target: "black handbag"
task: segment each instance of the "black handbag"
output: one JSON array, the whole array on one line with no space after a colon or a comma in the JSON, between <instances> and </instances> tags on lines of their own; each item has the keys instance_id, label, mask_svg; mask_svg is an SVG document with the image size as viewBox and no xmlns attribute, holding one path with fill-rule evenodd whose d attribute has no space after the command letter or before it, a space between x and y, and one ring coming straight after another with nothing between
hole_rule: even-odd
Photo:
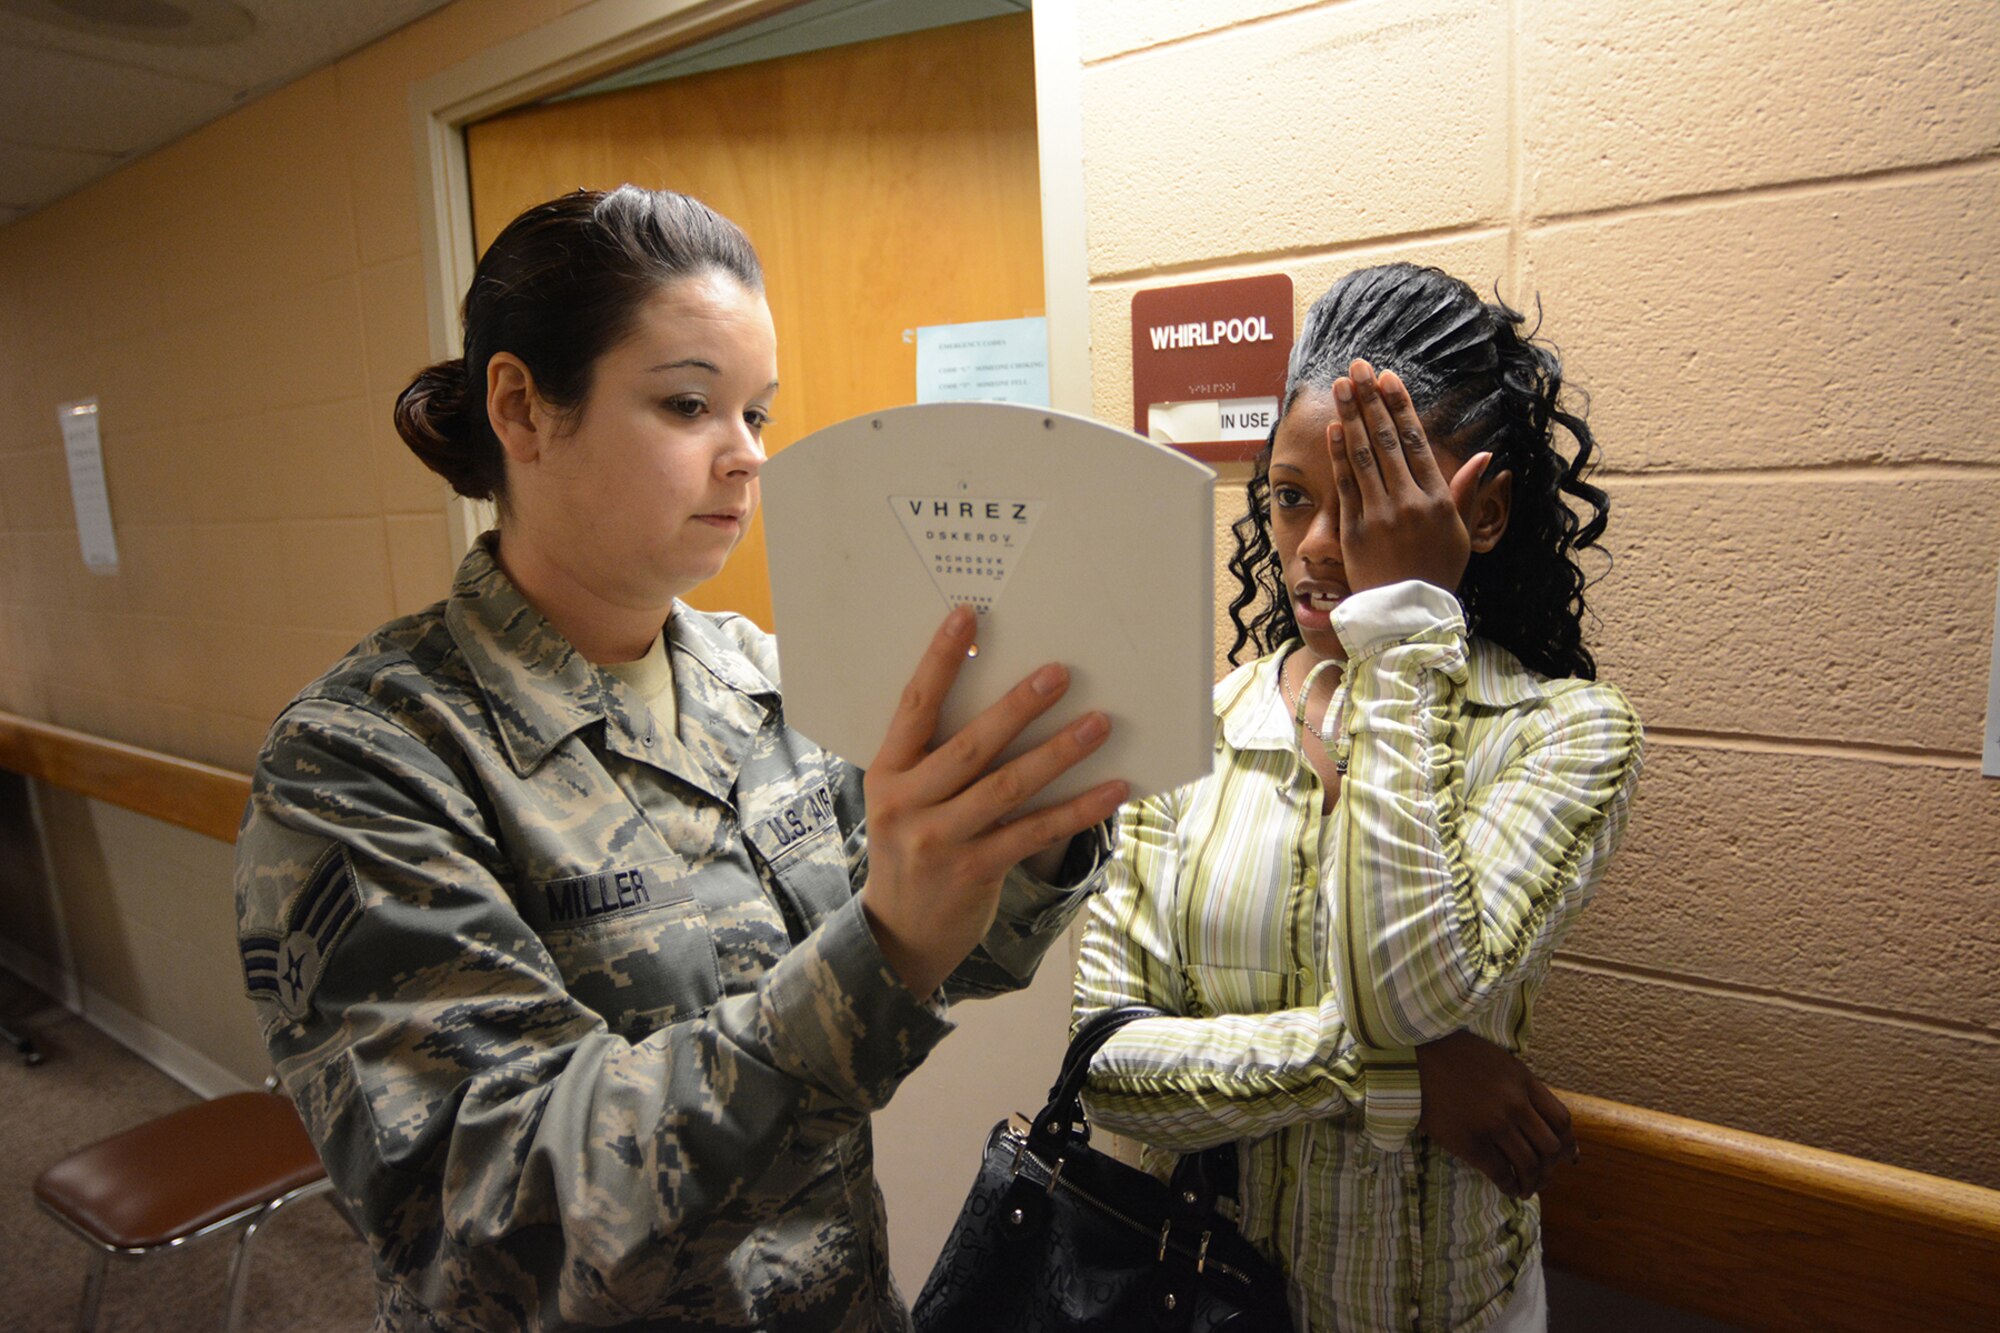
<instances>
[{"instance_id":1,"label":"black handbag","mask_svg":"<svg viewBox=\"0 0 2000 1333\"><path fill-rule=\"evenodd\" d=\"M1237 1191L1234 1147L1183 1156L1169 1184L1090 1147L1080 1096L1093 1055L1115 1031L1130 1021L1163 1015L1136 1005L1095 1016L1076 1033L1046 1106L1025 1131L1007 1120L996 1125L985 1146L979 1174L912 1312L918 1333L1117 1333L1154 1329L1206 1333L1291 1333L1286 1279L1215 1208L1216 1197Z\"/></svg>"}]
</instances>

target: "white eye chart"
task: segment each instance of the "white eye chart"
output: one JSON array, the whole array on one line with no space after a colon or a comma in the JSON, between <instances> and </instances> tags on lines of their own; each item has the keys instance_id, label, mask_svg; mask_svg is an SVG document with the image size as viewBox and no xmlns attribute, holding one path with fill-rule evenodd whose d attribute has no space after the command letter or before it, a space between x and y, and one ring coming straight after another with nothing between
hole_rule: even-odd
<instances>
[{"instance_id":1,"label":"white eye chart","mask_svg":"<svg viewBox=\"0 0 2000 1333\"><path fill-rule=\"evenodd\" d=\"M952 606L969 605L980 617L976 639L943 711L937 735L948 737L1043 663L1060 661L1071 670L1071 688L1059 705L1025 731L1007 755L1033 747L1083 712L1102 709L1114 724L1106 745L1041 793L1036 804L1053 804L1112 778L1124 778L1141 797L1208 775L1213 763L1213 470L1123 429L1047 409L1008 404L937 403L874 412L815 432L776 455L762 470L767 546L788 721L820 745L861 766L871 762L917 662Z\"/></svg>"}]
</instances>

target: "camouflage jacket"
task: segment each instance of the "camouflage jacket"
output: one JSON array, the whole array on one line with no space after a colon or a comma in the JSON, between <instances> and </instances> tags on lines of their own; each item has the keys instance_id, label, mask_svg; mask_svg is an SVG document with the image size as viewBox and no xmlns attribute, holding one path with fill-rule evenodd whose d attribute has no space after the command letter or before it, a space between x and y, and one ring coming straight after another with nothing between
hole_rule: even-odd
<instances>
[{"instance_id":1,"label":"camouflage jacket","mask_svg":"<svg viewBox=\"0 0 2000 1333\"><path fill-rule=\"evenodd\" d=\"M237 853L239 939L247 985L278 1074L295 1099L345 1207L373 1247L383 1329L901 1330L908 1318L890 1275L867 1120L949 1029L942 1003L914 999L883 962L855 896L867 869L860 774L785 725L771 639L747 620L676 607L666 626L680 734L662 734L634 689L588 662L524 601L483 544L468 554L447 601L384 626L306 690L278 717L258 763ZM951 999L1020 987L1096 882L1103 849L1072 858L1065 891L1013 872L993 932L945 987Z\"/></svg>"}]
</instances>

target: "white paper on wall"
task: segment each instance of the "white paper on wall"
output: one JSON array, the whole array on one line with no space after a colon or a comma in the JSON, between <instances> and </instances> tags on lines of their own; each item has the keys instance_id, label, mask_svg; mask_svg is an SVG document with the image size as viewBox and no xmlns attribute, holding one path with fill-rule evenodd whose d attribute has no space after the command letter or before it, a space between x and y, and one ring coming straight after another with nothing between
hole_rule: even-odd
<instances>
[{"instance_id":1,"label":"white paper on wall","mask_svg":"<svg viewBox=\"0 0 2000 1333\"><path fill-rule=\"evenodd\" d=\"M85 565L94 573L116 574L119 560L110 510L100 436L98 402L94 397L58 405L58 411L80 544Z\"/></svg>"},{"instance_id":2,"label":"white paper on wall","mask_svg":"<svg viewBox=\"0 0 2000 1333\"><path fill-rule=\"evenodd\" d=\"M762 473L767 545L787 719L807 737L858 766L870 763L918 659L952 605L968 604L981 613L976 647L945 705L938 735L947 737L1043 663L1059 660L1071 669L1071 689L1056 709L1028 729L1010 754L1038 743L1083 712L1100 708L1112 718L1113 735L1098 752L1045 791L1036 804L1052 803L1114 777L1132 782L1135 797L1169 789L1208 774L1213 762L1213 470L1123 430L1068 414L1014 405L945 403L875 412L816 432L774 456Z\"/></svg>"},{"instance_id":3,"label":"white paper on wall","mask_svg":"<svg viewBox=\"0 0 2000 1333\"><path fill-rule=\"evenodd\" d=\"M993 401L1045 406L1049 403L1047 320L1043 317L919 327L916 331L916 401L920 404L956 401Z\"/></svg>"}]
</instances>

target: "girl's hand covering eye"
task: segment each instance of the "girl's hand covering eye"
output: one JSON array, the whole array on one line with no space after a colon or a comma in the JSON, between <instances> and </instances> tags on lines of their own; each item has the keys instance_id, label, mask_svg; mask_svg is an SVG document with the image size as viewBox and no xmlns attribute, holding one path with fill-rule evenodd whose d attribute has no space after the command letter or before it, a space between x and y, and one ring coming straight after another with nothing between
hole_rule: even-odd
<instances>
[{"instance_id":1,"label":"girl's hand covering eye","mask_svg":"<svg viewBox=\"0 0 2000 1333\"><path fill-rule=\"evenodd\" d=\"M1476 453L1447 480L1406 388L1391 371L1378 376L1367 361L1355 360L1348 375L1334 381L1336 420L1328 426L1328 447L1338 501L1342 561L1350 590L1358 591L1415 578L1454 592L1462 579L1472 549L1467 519L1491 452Z\"/></svg>"}]
</instances>

